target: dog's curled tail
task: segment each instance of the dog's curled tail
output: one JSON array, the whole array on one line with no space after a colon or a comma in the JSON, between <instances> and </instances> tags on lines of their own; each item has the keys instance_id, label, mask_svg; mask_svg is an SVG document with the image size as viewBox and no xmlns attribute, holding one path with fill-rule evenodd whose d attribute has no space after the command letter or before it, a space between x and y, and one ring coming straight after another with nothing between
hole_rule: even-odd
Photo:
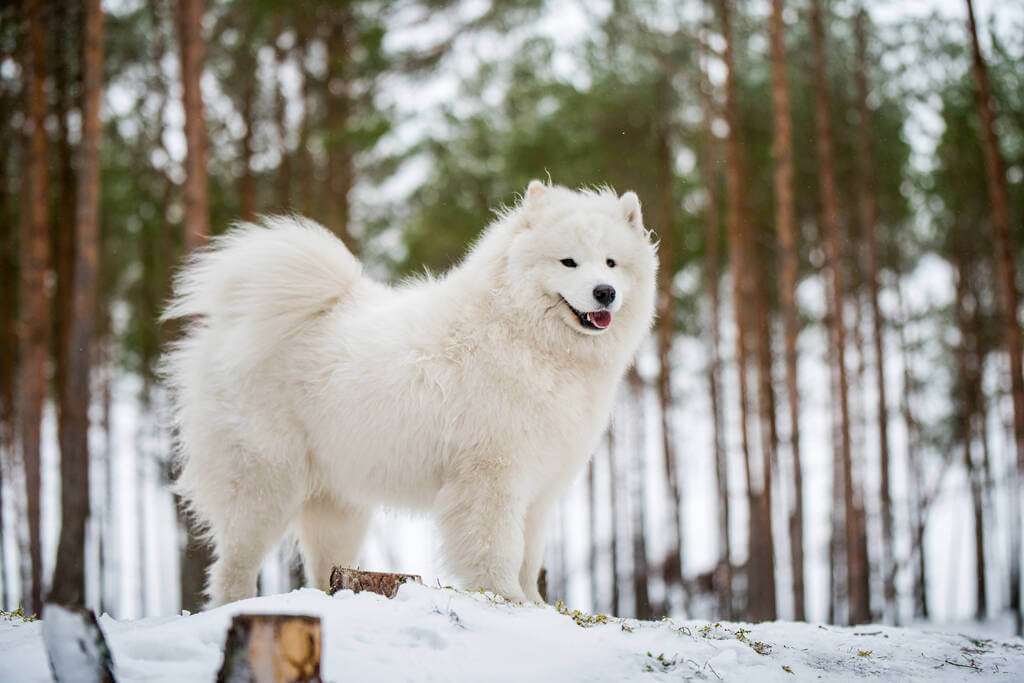
<instances>
[{"instance_id":1,"label":"dog's curled tail","mask_svg":"<svg viewBox=\"0 0 1024 683\"><path fill-rule=\"evenodd\" d=\"M340 240L314 221L294 216L264 217L260 224L242 223L212 240L209 246L196 252L174 278L174 294L163 314L162 319L189 318L199 325L243 326L260 341L280 340L299 330L303 323L329 310L347 295L361 275L362 266Z\"/></svg>"}]
</instances>

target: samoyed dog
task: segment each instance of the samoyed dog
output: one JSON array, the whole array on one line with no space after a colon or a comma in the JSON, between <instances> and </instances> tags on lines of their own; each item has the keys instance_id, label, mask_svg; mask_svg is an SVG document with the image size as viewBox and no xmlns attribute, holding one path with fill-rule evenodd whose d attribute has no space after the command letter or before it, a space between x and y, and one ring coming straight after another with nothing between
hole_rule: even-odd
<instances>
[{"instance_id":1,"label":"samoyed dog","mask_svg":"<svg viewBox=\"0 0 1024 683\"><path fill-rule=\"evenodd\" d=\"M167 351L162 372L172 397L180 472L175 486L216 548L206 590L213 606L253 596L263 556L290 530L297 535L309 584L326 589L332 565L354 565L373 510L380 505L429 510L436 514L445 562L466 588L490 590L514 601L541 600L536 586L548 516L557 498L593 452L608 422L615 389L652 322L655 304L656 248L643 224L639 200L633 192L577 191L533 181L516 207L501 212L460 264L443 277L423 277L393 288L370 279L344 244L319 225L299 218L267 218L262 225L241 224L192 257L179 274L165 318L188 318L186 333Z\"/></svg>"}]
</instances>

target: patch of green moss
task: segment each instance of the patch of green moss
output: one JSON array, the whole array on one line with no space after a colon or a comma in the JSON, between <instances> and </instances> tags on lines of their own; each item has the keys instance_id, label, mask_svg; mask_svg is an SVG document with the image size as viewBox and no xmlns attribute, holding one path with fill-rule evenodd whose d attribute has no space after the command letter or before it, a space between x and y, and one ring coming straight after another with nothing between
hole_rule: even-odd
<instances>
[{"instance_id":1,"label":"patch of green moss","mask_svg":"<svg viewBox=\"0 0 1024 683\"><path fill-rule=\"evenodd\" d=\"M10 611L0 610L0 617L7 621L12 622L16 621L25 622L30 622L37 621L38 617L34 614L29 615L25 613L23 606L19 604L19 606L14 610Z\"/></svg>"},{"instance_id":2,"label":"patch of green moss","mask_svg":"<svg viewBox=\"0 0 1024 683\"><path fill-rule=\"evenodd\" d=\"M611 618L607 615L601 614L590 614L576 610L570 611L560 599L555 605L556 610L561 614L570 617L580 627L585 628L609 623Z\"/></svg>"}]
</instances>

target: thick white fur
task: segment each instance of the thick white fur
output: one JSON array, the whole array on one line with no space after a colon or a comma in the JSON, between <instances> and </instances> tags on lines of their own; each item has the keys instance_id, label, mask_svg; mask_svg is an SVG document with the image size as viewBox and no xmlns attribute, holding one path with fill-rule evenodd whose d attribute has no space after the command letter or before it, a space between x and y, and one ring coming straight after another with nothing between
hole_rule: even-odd
<instances>
[{"instance_id":1,"label":"thick white fur","mask_svg":"<svg viewBox=\"0 0 1024 683\"><path fill-rule=\"evenodd\" d=\"M192 259L179 274L166 318L190 318L187 334L167 353L164 364L179 440L177 489L208 532L217 552L207 587L213 605L253 596L261 559L291 527L297 533L310 585L326 587L331 565L354 563L373 508L382 505L432 509L440 525L445 559L467 587L488 589L514 600L540 600L536 585L546 523L553 502L593 451L608 420L615 388L651 323L654 309L656 257L634 193L578 192L533 181L520 204L500 215L461 263L441 279L422 278L394 288L370 280L344 245L316 223L297 218L274 218L238 226ZM591 292L603 282L617 289L611 325L600 333L584 329L559 296L583 312L600 309ZM576 269L559 263L573 257Z\"/></svg>"}]
</instances>

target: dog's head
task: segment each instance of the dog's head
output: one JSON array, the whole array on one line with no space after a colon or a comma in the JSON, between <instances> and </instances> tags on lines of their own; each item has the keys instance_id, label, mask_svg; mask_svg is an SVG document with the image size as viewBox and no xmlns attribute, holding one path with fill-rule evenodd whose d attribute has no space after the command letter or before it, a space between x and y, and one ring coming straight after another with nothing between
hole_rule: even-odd
<instances>
[{"instance_id":1,"label":"dog's head","mask_svg":"<svg viewBox=\"0 0 1024 683\"><path fill-rule=\"evenodd\" d=\"M636 342L649 327L653 316L657 261L655 248L643 223L640 203L635 193L627 192L620 197L610 190L595 191L574 191L536 181L531 182L518 209L518 230L509 245L507 267L511 296L522 299L517 302L540 312L547 320L556 319L570 336L608 337Z\"/></svg>"}]
</instances>

